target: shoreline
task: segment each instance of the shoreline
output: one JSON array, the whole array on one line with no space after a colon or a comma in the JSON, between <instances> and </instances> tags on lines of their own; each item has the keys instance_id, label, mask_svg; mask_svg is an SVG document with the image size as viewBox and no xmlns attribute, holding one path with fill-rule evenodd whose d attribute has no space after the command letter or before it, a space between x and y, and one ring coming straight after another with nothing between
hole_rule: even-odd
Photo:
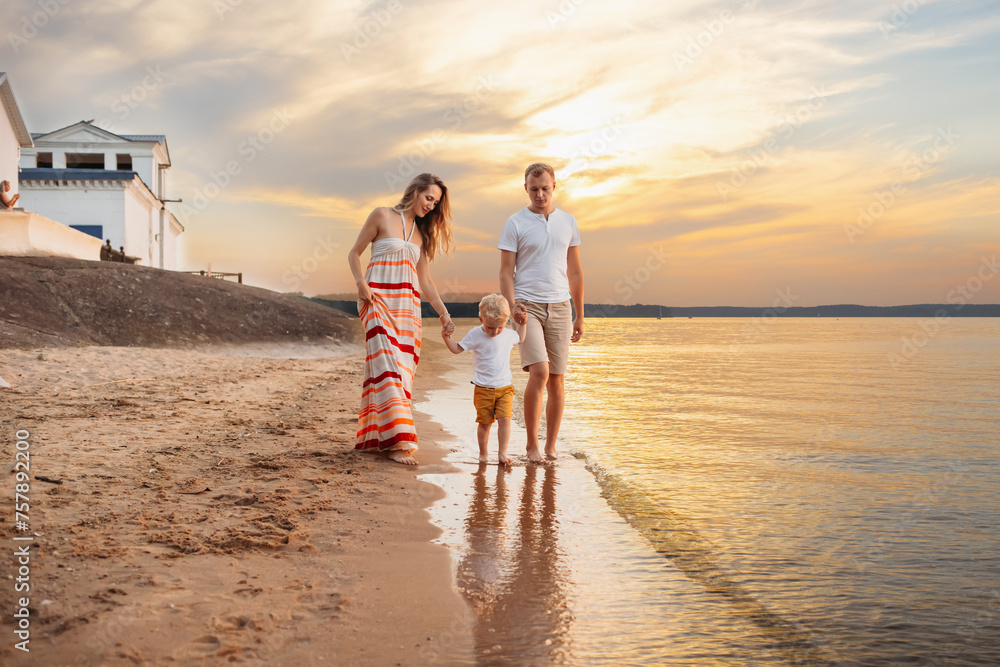
<instances>
[{"instance_id":1,"label":"shoreline","mask_svg":"<svg viewBox=\"0 0 1000 667\"><path fill-rule=\"evenodd\" d=\"M31 456L30 571L30 609L30 654L15 649L13 607L6 608L0 626L9 640L0 645L0 660L10 664L212 664L235 661L251 664L425 664L436 659L451 664L472 663L469 610L454 586L450 552L432 541L442 532L430 523L429 506L445 492L417 475L453 471L444 461L446 434L426 415L415 413L421 435L420 466L414 470L353 450L357 398L362 372L358 348L330 347L335 356L318 357L315 345L186 349L88 347L0 351L0 374L14 386L3 390L4 457L14 469L14 432L28 430ZM13 596L16 561L6 558L0 576ZM9 543L19 533L11 517L0 520ZM436 378L425 369L417 384L419 392L432 388ZM13 508L13 475L2 497Z\"/></svg>"}]
</instances>

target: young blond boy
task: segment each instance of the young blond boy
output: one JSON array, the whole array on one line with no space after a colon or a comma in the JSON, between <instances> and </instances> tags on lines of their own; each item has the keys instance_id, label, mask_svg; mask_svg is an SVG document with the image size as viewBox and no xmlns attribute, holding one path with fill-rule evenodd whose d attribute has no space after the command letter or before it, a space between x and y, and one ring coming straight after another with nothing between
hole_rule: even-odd
<instances>
[{"instance_id":1,"label":"young blond boy","mask_svg":"<svg viewBox=\"0 0 1000 667\"><path fill-rule=\"evenodd\" d=\"M488 440L492 424L495 420L498 424L499 455L498 460L501 465L509 465L510 459L507 455L513 411L513 385L509 362L513 345L523 343L525 336L525 323L515 324L515 329L506 329L505 325L510 317L510 309L507 301L501 294L491 294L484 297L479 304L479 319L481 326L470 330L458 344L446 333L442 331L443 340L450 351L457 354L467 350L472 352L474 379L474 403L477 413L477 436L479 448L479 460L482 464L488 461Z\"/></svg>"}]
</instances>

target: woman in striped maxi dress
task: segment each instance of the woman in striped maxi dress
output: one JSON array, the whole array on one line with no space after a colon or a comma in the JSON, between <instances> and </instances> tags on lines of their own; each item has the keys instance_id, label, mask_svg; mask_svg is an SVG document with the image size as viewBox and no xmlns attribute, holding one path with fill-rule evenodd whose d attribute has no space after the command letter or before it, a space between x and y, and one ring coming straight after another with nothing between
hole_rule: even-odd
<instances>
[{"instance_id":1,"label":"woman in striped maxi dress","mask_svg":"<svg viewBox=\"0 0 1000 667\"><path fill-rule=\"evenodd\" d=\"M428 265L438 250L448 252L452 241L450 205L446 186L439 178L430 174L422 174L412 179L397 206L376 208L368 217L348 258L358 289L358 310L366 332L366 361L356 448L384 455L398 463L416 465L417 437L411 410L411 390L421 346L421 291L439 315L443 329L453 333L454 326L431 278ZM364 276L361 271L361 256L370 244L373 255Z\"/></svg>"}]
</instances>

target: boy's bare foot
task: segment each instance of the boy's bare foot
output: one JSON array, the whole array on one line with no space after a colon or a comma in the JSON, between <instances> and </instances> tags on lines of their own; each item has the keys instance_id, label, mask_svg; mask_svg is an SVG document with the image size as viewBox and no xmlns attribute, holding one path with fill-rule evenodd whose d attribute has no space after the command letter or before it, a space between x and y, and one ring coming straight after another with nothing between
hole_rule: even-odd
<instances>
[{"instance_id":1,"label":"boy's bare foot","mask_svg":"<svg viewBox=\"0 0 1000 667\"><path fill-rule=\"evenodd\" d=\"M418 465L417 461L410 452L411 450L393 450L387 453L388 458L398 463L405 465Z\"/></svg>"},{"instance_id":2,"label":"boy's bare foot","mask_svg":"<svg viewBox=\"0 0 1000 667\"><path fill-rule=\"evenodd\" d=\"M526 451L526 456L529 461L533 463L545 463L545 460L537 449L530 449Z\"/></svg>"}]
</instances>

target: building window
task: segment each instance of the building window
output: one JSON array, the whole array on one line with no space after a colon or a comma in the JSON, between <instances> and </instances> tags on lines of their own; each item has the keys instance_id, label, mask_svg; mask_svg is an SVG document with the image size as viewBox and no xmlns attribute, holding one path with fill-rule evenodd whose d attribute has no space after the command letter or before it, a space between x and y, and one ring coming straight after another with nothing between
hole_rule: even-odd
<instances>
[{"instance_id":1,"label":"building window","mask_svg":"<svg viewBox=\"0 0 1000 667\"><path fill-rule=\"evenodd\" d=\"M117 164L116 169L126 171L133 171L132 160L132 156L128 154L116 154L116 160Z\"/></svg>"},{"instance_id":2,"label":"building window","mask_svg":"<svg viewBox=\"0 0 1000 667\"><path fill-rule=\"evenodd\" d=\"M36 155L36 168L53 168L53 158L51 152L38 152Z\"/></svg>"},{"instance_id":3,"label":"building window","mask_svg":"<svg viewBox=\"0 0 1000 667\"><path fill-rule=\"evenodd\" d=\"M105 158L104 154L92 154L72 153L66 152L66 167L70 169L98 169L103 170L105 167Z\"/></svg>"}]
</instances>

